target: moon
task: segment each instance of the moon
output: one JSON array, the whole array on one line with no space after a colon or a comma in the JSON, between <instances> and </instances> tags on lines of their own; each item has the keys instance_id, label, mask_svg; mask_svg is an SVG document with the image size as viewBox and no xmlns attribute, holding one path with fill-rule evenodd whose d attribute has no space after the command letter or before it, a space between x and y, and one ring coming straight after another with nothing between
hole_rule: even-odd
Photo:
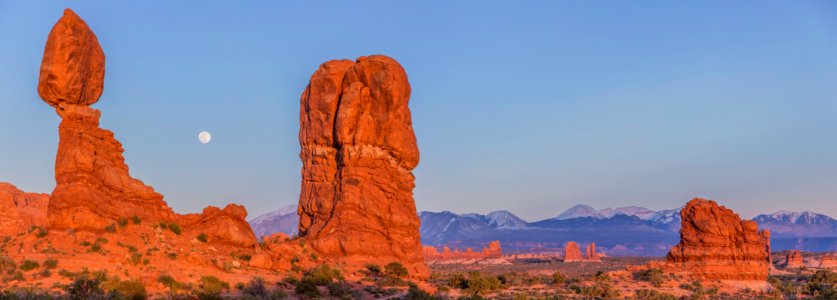
<instances>
[{"instance_id":1,"label":"moon","mask_svg":"<svg viewBox=\"0 0 837 300\"><path fill-rule=\"evenodd\" d=\"M210 133L206 131L201 131L198 136L198 140L203 144L206 144L210 142L212 137Z\"/></svg>"}]
</instances>

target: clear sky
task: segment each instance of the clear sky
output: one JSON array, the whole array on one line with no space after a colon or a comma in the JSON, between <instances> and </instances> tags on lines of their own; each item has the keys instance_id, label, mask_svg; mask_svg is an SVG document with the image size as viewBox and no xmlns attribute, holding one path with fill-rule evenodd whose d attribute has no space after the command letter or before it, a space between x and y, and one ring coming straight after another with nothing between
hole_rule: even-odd
<instances>
[{"instance_id":1,"label":"clear sky","mask_svg":"<svg viewBox=\"0 0 837 300\"><path fill-rule=\"evenodd\" d=\"M101 125L121 140L132 175L155 187L178 213L196 212L208 205L243 203L254 216L298 201L300 178L298 134L299 97L310 76L323 61L384 53L400 61L408 73L413 92L410 105L421 154L414 197L419 210L484 213L505 208L529 220L552 217L579 202L598 208L635 205L656 209L676 208L695 196L712 198L748 217L781 209L819 211L837 218L837 1L528 1L360 1L237 2L143 1L128 3L113 1L0 1L0 181L8 181L27 191L50 192L54 186L53 168L57 144L58 115L36 95L38 73L46 37L66 6L76 11L96 33L107 57L105 92L95 107L103 111ZM213 133L212 143L200 144L196 136L204 129Z\"/></svg>"}]
</instances>

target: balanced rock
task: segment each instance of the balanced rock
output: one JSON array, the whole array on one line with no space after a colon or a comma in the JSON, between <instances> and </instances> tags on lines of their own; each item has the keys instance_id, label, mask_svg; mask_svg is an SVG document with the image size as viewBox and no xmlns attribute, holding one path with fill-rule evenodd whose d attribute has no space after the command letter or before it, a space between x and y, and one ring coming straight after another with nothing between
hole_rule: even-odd
<instances>
[{"instance_id":1,"label":"balanced rock","mask_svg":"<svg viewBox=\"0 0 837 300\"><path fill-rule=\"evenodd\" d=\"M667 255L667 262L681 270L705 279L742 280L753 280L766 281L771 264L769 250L769 234L766 230L758 231L758 225L753 221L743 220L731 210L719 205L714 201L696 198L689 202L681 211L682 227L680 233L681 237L679 244L675 245Z\"/></svg>"},{"instance_id":2,"label":"balanced rock","mask_svg":"<svg viewBox=\"0 0 837 300\"><path fill-rule=\"evenodd\" d=\"M257 244L257 240L250 226L246 221L247 211L243 206L234 204L229 204L223 210L213 206L206 207L201 214L190 214L181 217L186 227L199 229L206 234L209 240L217 242L231 243L238 246L249 247Z\"/></svg>"},{"instance_id":3,"label":"balanced rock","mask_svg":"<svg viewBox=\"0 0 837 300\"><path fill-rule=\"evenodd\" d=\"M89 105L97 102L102 93L105 68L105 57L96 36L82 19L69 9L65 9L64 14L54 26L51 31L47 40L42 61L38 89L39 94L44 101L55 107L62 103L80 105Z\"/></svg>"},{"instance_id":4,"label":"balanced rock","mask_svg":"<svg viewBox=\"0 0 837 300\"><path fill-rule=\"evenodd\" d=\"M786 259L786 268L803 268L804 264L802 256L800 250L791 250L787 252Z\"/></svg>"},{"instance_id":5,"label":"balanced rock","mask_svg":"<svg viewBox=\"0 0 837 300\"><path fill-rule=\"evenodd\" d=\"M17 234L34 226L44 226L46 222L46 214L49 196L46 194L26 193L20 190L12 184L4 183L0 183L0 235L10 235Z\"/></svg>"},{"instance_id":6,"label":"balanced rock","mask_svg":"<svg viewBox=\"0 0 837 300\"><path fill-rule=\"evenodd\" d=\"M303 163L301 192L298 211L300 216L299 235L309 241L312 248L323 256L342 260L353 264L401 262L409 269L411 275L418 278L425 277L430 273L423 261L419 233L419 221L412 192L415 185L412 171L419 163L419 154L408 105L411 90L404 70L398 62L386 56L374 55L354 60L336 60L325 63L313 74L307 87L301 97L300 130L301 159Z\"/></svg>"},{"instance_id":7,"label":"balanced rock","mask_svg":"<svg viewBox=\"0 0 837 300\"><path fill-rule=\"evenodd\" d=\"M579 245L575 241L570 241L565 244L564 262L579 262L583 260Z\"/></svg>"}]
</instances>

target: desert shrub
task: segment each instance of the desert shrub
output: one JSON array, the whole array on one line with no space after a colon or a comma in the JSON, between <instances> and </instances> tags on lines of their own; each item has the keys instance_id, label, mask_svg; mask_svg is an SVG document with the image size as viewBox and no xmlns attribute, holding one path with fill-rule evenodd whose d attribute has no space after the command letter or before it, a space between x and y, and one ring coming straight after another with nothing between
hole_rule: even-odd
<instances>
[{"instance_id":1,"label":"desert shrub","mask_svg":"<svg viewBox=\"0 0 837 300\"><path fill-rule=\"evenodd\" d=\"M560 272L556 272L552 274L553 283L557 285L561 285L562 284L566 281L566 277L562 274Z\"/></svg>"},{"instance_id":2,"label":"desert shrub","mask_svg":"<svg viewBox=\"0 0 837 300\"><path fill-rule=\"evenodd\" d=\"M182 288L183 284L174 279L172 276L165 274L163 275L158 276L157 281L158 282L168 287L170 293L172 294L176 294L178 290Z\"/></svg>"},{"instance_id":3,"label":"desert shrub","mask_svg":"<svg viewBox=\"0 0 837 300\"><path fill-rule=\"evenodd\" d=\"M356 299L360 299L362 295L361 295L359 291L354 291L347 283L343 282L333 282L326 285L329 292L329 299L343 299L347 300Z\"/></svg>"},{"instance_id":4,"label":"desert shrub","mask_svg":"<svg viewBox=\"0 0 837 300\"><path fill-rule=\"evenodd\" d=\"M242 293L245 295L250 296L256 299L269 299L269 293L265 286L265 283L263 279L259 277L255 277L250 280L250 282L242 288Z\"/></svg>"},{"instance_id":5,"label":"desert shrub","mask_svg":"<svg viewBox=\"0 0 837 300\"><path fill-rule=\"evenodd\" d=\"M282 290L274 290L270 295L269 299L284 299L288 298L288 293Z\"/></svg>"},{"instance_id":6,"label":"desert shrub","mask_svg":"<svg viewBox=\"0 0 837 300\"><path fill-rule=\"evenodd\" d=\"M340 270L336 269L324 264L315 267L305 273L301 281L306 281L311 283L317 286L323 286L336 280L343 280Z\"/></svg>"},{"instance_id":7,"label":"desert shrub","mask_svg":"<svg viewBox=\"0 0 837 300\"><path fill-rule=\"evenodd\" d=\"M52 269L56 268L58 263L57 259L52 258L45 260L43 263L44 268L51 269Z\"/></svg>"},{"instance_id":8,"label":"desert shrub","mask_svg":"<svg viewBox=\"0 0 837 300\"><path fill-rule=\"evenodd\" d=\"M45 228L41 226L37 226L36 228L35 226L35 233L36 237L40 238L45 237L48 233L48 232Z\"/></svg>"},{"instance_id":9,"label":"desert shrub","mask_svg":"<svg viewBox=\"0 0 837 300\"><path fill-rule=\"evenodd\" d=\"M282 279L282 282L290 285L295 286L299 281L300 280L296 277L292 275L288 275Z\"/></svg>"},{"instance_id":10,"label":"desert shrub","mask_svg":"<svg viewBox=\"0 0 837 300\"><path fill-rule=\"evenodd\" d=\"M319 298L320 294L319 290L316 285L312 282L305 280L303 280L297 283L294 289L295 293L301 296L309 298Z\"/></svg>"},{"instance_id":11,"label":"desert shrub","mask_svg":"<svg viewBox=\"0 0 837 300\"><path fill-rule=\"evenodd\" d=\"M657 291L655 290L644 289L635 291L635 299L660 300L675 300L679 298L671 294L666 293Z\"/></svg>"},{"instance_id":12,"label":"desert shrub","mask_svg":"<svg viewBox=\"0 0 837 300\"><path fill-rule=\"evenodd\" d=\"M660 287L664 281L664 275L662 269L654 268L649 269L641 270L635 272L632 274L634 279L651 283L655 287Z\"/></svg>"},{"instance_id":13,"label":"desert shrub","mask_svg":"<svg viewBox=\"0 0 837 300\"><path fill-rule=\"evenodd\" d=\"M470 272L467 281L467 285L466 292L472 295L484 295L492 291L499 289L502 286L499 280L496 276L485 275L480 272Z\"/></svg>"},{"instance_id":14,"label":"desert shrub","mask_svg":"<svg viewBox=\"0 0 837 300\"><path fill-rule=\"evenodd\" d=\"M138 265L142 260L142 254L137 252L132 252L129 257L129 262L130 262L134 265Z\"/></svg>"},{"instance_id":15,"label":"desert shrub","mask_svg":"<svg viewBox=\"0 0 837 300\"><path fill-rule=\"evenodd\" d=\"M124 281L119 281L114 284L112 288L112 298L120 299L141 300L148 298L147 292L143 283L137 280L126 280Z\"/></svg>"},{"instance_id":16,"label":"desert shrub","mask_svg":"<svg viewBox=\"0 0 837 300\"><path fill-rule=\"evenodd\" d=\"M428 300L443 299L440 297L436 297L431 295L425 291L419 288L416 284L410 283L407 294L400 299L407 300Z\"/></svg>"},{"instance_id":17,"label":"desert shrub","mask_svg":"<svg viewBox=\"0 0 837 300\"><path fill-rule=\"evenodd\" d=\"M168 229L174 233L178 235L182 234L181 233L181 227L176 223L171 223L169 224L168 225Z\"/></svg>"},{"instance_id":18,"label":"desert shrub","mask_svg":"<svg viewBox=\"0 0 837 300\"><path fill-rule=\"evenodd\" d=\"M571 288L574 292L578 294L586 297L601 298L610 299L619 297L619 292L613 288L611 284L603 280L591 286L586 286L572 285Z\"/></svg>"},{"instance_id":19,"label":"desert shrub","mask_svg":"<svg viewBox=\"0 0 837 300\"><path fill-rule=\"evenodd\" d=\"M379 265L375 264L366 264L365 267L369 272L373 274L377 274L381 273L381 269Z\"/></svg>"},{"instance_id":20,"label":"desert shrub","mask_svg":"<svg viewBox=\"0 0 837 300\"><path fill-rule=\"evenodd\" d=\"M10 271L13 271L17 269L17 264L10 258L6 256L0 256L0 273L4 274Z\"/></svg>"},{"instance_id":21,"label":"desert shrub","mask_svg":"<svg viewBox=\"0 0 837 300\"><path fill-rule=\"evenodd\" d=\"M133 215L131 218L131 222L136 225L137 225L141 224L141 220L137 215Z\"/></svg>"},{"instance_id":22,"label":"desert shrub","mask_svg":"<svg viewBox=\"0 0 837 300\"><path fill-rule=\"evenodd\" d=\"M116 224L112 224L107 226L106 225L105 230L108 232L115 232L116 230Z\"/></svg>"},{"instance_id":23,"label":"desert shrub","mask_svg":"<svg viewBox=\"0 0 837 300\"><path fill-rule=\"evenodd\" d=\"M466 277L461 273L452 273L448 281L448 285L453 288L466 289L468 288L468 282Z\"/></svg>"},{"instance_id":24,"label":"desert shrub","mask_svg":"<svg viewBox=\"0 0 837 300\"><path fill-rule=\"evenodd\" d=\"M401 263L397 262L391 262L384 267L384 273L387 275L392 276L398 278L404 278L408 276L409 275L408 271Z\"/></svg>"},{"instance_id":25,"label":"desert shrub","mask_svg":"<svg viewBox=\"0 0 837 300\"><path fill-rule=\"evenodd\" d=\"M169 252L168 254L167 252L167 257L172 260L176 260L178 256L176 252Z\"/></svg>"},{"instance_id":26,"label":"desert shrub","mask_svg":"<svg viewBox=\"0 0 837 300\"><path fill-rule=\"evenodd\" d=\"M837 274L829 270L819 270L812 275L806 286L807 290L813 295L819 299L837 299ZM832 296L835 298L828 298Z\"/></svg>"},{"instance_id":27,"label":"desert shrub","mask_svg":"<svg viewBox=\"0 0 837 300\"><path fill-rule=\"evenodd\" d=\"M225 290L230 288L229 282L225 282L214 276L203 276L200 280L199 288L197 292L198 298L207 300L212 299L221 299L221 293Z\"/></svg>"},{"instance_id":28,"label":"desert shrub","mask_svg":"<svg viewBox=\"0 0 837 300\"><path fill-rule=\"evenodd\" d=\"M128 219L124 218L120 218L119 220L118 218L118 225L123 228L127 226L128 224Z\"/></svg>"},{"instance_id":29,"label":"desert shrub","mask_svg":"<svg viewBox=\"0 0 837 300\"><path fill-rule=\"evenodd\" d=\"M40 267L40 265L38 262L31 260L25 260L20 264L19 269L23 271L30 271L32 270Z\"/></svg>"},{"instance_id":30,"label":"desert shrub","mask_svg":"<svg viewBox=\"0 0 837 300\"><path fill-rule=\"evenodd\" d=\"M74 300L103 299L105 299L105 295L104 291L100 286L100 281L96 279L92 279L85 276L74 281L66 287L66 292L69 299Z\"/></svg>"},{"instance_id":31,"label":"desert shrub","mask_svg":"<svg viewBox=\"0 0 837 300\"><path fill-rule=\"evenodd\" d=\"M207 243L208 241L208 237L206 233L201 232L197 237L197 240L203 242L203 243Z\"/></svg>"}]
</instances>

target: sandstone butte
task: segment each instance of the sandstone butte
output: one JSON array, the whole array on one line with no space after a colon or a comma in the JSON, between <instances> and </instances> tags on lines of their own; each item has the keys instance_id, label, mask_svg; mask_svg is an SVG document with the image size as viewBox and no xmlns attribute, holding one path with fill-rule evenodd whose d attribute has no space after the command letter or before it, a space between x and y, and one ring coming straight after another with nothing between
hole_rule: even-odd
<instances>
[{"instance_id":1,"label":"sandstone butte","mask_svg":"<svg viewBox=\"0 0 837 300\"><path fill-rule=\"evenodd\" d=\"M312 76L301 98L299 139L301 148L300 157L303 163L301 191L298 208L300 237L304 237L318 254L341 261L347 265L361 267L366 263L386 264L392 262L402 262L414 278L425 278L430 274L422 255L419 232L419 221L412 192L415 185L412 171L419 163L419 154L408 105L411 90L405 71L398 62L386 56L374 55L351 60L335 60L324 63Z\"/></svg>"},{"instance_id":2,"label":"sandstone butte","mask_svg":"<svg viewBox=\"0 0 837 300\"><path fill-rule=\"evenodd\" d=\"M800 250L791 250L787 252L786 257L786 261L785 268L805 268L802 256Z\"/></svg>"},{"instance_id":3,"label":"sandstone butte","mask_svg":"<svg viewBox=\"0 0 837 300\"><path fill-rule=\"evenodd\" d=\"M140 280L154 293L166 289L155 282L159 275L169 275L181 282L196 284L202 276L211 275L232 283L248 281L257 275L267 280L278 280L293 269L306 269L324 261L316 261L304 242L290 240L287 236L277 235L266 238L260 247L246 219L247 211L243 206L231 204L222 209L209 206L199 214L177 215L153 188L130 176L129 169L124 160L122 146L110 131L100 128L98 123L101 112L88 106L98 101L103 90L104 54L95 36L82 19L68 9L51 30L46 44L38 87L39 95L54 108L61 119L55 169L56 187L51 195L25 193L10 184L0 183L0 232L4 237L0 246L0 255L14 261L56 259L60 268L72 272L84 270L100 271ZM60 276L33 275L38 285L55 288L55 283L68 284L71 279ZM0 284L0 288L20 283L14 280Z\"/></svg>"},{"instance_id":4,"label":"sandstone butte","mask_svg":"<svg viewBox=\"0 0 837 300\"><path fill-rule=\"evenodd\" d=\"M591 261L601 261L600 255L596 253L596 246L594 242L591 242L586 248L585 255L586 253L586 260Z\"/></svg>"},{"instance_id":5,"label":"sandstone butte","mask_svg":"<svg viewBox=\"0 0 837 300\"><path fill-rule=\"evenodd\" d=\"M825 253L827 254L823 254L820 260L820 264L819 267L822 268L837 268L837 254L831 253Z\"/></svg>"},{"instance_id":6,"label":"sandstone butte","mask_svg":"<svg viewBox=\"0 0 837 300\"><path fill-rule=\"evenodd\" d=\"M566 262L579 262L583 260L583 258L579 247L577 243L573 241L570 241L565 244L565 251L563 261Z\"/></svg>"},{"instance_id":7,"label":"sandstone butte","mask_svg":"<svg viewBox=\"0 0 837 300\"><path fill-rule=\"evenodd\" d=\"M475 259L498 258L502 258L502 249L499 241L492 241L478 253L471 248L466 248L466 251L459 251L459 249L455 249L452 251L446 245L440 253L437 248L432 246L423 246L423 255L426 261L438 261L462 259Z\"/></svg>"},{"instance_id":8,"label":"sandstone butte","mask_svg":"<svg viewBox=\"0 0 837 300\"><path fill-rule=\"evenodd\" d=\"M752 281L766 281L771 267L769 234L767 230L758 231L758 225L753 221L743 220L733 211L710 200L695 198L689 202L681 211L682 227L680 233L680 242L671 249L667 256L666 266L674 267L669 271L684 272L703 279L710 279Z\"/></svg>"}]
</instances>

